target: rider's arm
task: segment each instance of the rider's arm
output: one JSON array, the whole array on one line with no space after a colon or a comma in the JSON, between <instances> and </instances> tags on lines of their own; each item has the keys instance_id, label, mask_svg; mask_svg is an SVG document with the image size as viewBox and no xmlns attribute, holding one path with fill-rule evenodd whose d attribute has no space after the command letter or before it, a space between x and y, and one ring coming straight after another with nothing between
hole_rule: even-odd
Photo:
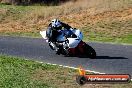
<instances>
[{"instance_id":1,"label":"rider's arm","mask_svg":"<svg viewBox=\"0 0 132 88\"><path fill-rule=\"evenodd\" d=\"M52 24L51 23L49 24L47 29L51 29L52 28Z\"/></svg>"},{"instance_id":2,"label":"rider's arm","mask_svg":"<svg viewBox=\"0 0 132 88\"><path fill-rule=\"evenodd\" d=\"M63 27L67 29L73 28L71 26L65 23L61 22L62 26Z\"/></svg>"},{"instance_id":3,"label":"rider's arm","mask_svg":"<svg viewBox=\"0 0 132 88\"><path fill-rule=\"evenodd\" d=\"M49 24L46 32L46 35L49 39L51 37L51 33L52 29L51 24Z\"/></svg>"}]
</instances>

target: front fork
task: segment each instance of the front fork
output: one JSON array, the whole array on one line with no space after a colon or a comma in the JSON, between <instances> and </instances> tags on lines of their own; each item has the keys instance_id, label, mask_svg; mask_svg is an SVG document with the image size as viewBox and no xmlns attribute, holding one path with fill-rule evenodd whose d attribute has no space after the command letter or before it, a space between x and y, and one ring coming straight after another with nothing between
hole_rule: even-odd
<instances>
[{"instance_id":1,"label":"front fork","mask_svg":"<svg viewBox=\"0 0 132 88\"><path fill-rule=\"evenodd\" d=\"M50 41L48 41L49 45L51 49L57 51L55 52L59 51L63 54L67 55L68 54L69 54L68 50L69 48L69 44L68 46L69 42L66 40L65 42L61 43L54 43Z\"/></svg>"},{"instance_id":2,"label":"front fork","mask_svg":"<svg viewBox=\"0 0 132 88\"><path fill-rule=\"evenodd\" d=\"M49 45L51 49L56 51L57 53L59 50L60 54L64 48L63 47L63 46L57 43L56 44L51 42L49 42Z\"/></svg>"}]
</instances>

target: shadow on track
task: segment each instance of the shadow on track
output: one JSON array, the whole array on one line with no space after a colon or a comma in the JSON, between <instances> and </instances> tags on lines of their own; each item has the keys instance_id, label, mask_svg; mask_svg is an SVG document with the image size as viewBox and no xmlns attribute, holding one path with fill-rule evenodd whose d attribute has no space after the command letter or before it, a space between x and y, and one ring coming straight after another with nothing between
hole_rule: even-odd
<instances>
[{"instance_id":1,"label":"shadow on track","mask_svg":"<svg viewBox=\"0 0 132 88\"><path fill-rule=\"evenodd\" d=\"M125 57L116 57L104 56L96 56L95 60L96 59L129 59ZM87 56L64 56L67 57L72 57L85 58L90 58Z\"/></svg>"},{"instance_id":2,"label":"shadow on track","mask_svg":"<svg viewBox=\"0 0 132 88\"><path fill-rule=\"evenodd\" d=\"M97 56L96 59L127 59L129 58L121 57L116 57L104 56Z\"/></svg>"}]
</instances>

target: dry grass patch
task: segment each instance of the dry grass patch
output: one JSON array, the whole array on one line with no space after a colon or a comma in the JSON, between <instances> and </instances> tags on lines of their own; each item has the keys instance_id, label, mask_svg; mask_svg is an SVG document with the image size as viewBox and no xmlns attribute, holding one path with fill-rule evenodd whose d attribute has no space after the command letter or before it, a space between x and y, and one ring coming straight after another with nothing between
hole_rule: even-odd
<instances>
[{"instance_id":1,"label":"dry grass patch","mask_svg":"<svg viewBox=\"0 0 132 88\"><path fill-rule=\"evenodd\" d=\"M4 5L0 5L1 9L0 7L0 34L10 34L14 35L18 33L18 34L23 33L30 33L31 35L35 33L39 33L40 30L45 29L46 29L48 24L49 24L50 20L54 18L58 18L72 26L81 29L86 35L92 33L94 37L95 33L97 37L104 38L105 38L105 36L109 34L110 36L108 37L118 37L127 35L131 33L131 29L132 11L132 0L78 0L75 2L68 2L58 6L14 6ZM96 38L95 36L94 39L96 40ZM100 37L100 33L102 36Z\"/></svg>"},{"instance_id":2,"label":"dry grass patch","mask_svg":"<svg viewBox=\"0 0 132 88\"><path fill-rule=\"evenodd\" d=\"M48 71L40 69L38 69L35 71L34 72L32 78L35 80L39 80L43 81L48 84L50 85L51 84L57 87L58 88L79 88L79 84L78 86L75 80L77 79L76 78L77 73L78 75L77 71L73 71L71 68L70 70L67 68L64 69L66 70L59 70L64 68L58 68L60 69L56 68L58 69Z\"/></svg>"}]
</instances>

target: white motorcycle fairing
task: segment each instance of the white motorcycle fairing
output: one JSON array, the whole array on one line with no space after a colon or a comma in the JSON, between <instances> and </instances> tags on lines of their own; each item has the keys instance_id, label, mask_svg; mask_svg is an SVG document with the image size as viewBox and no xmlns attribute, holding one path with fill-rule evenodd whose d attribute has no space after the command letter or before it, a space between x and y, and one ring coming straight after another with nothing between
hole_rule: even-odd
<instances>
[{"instance_id":1,"label":"white motorcycle fairing","mask_svg":"<svg viewBox=\"0 0 132 88\"><path fill-rule=\"evenodd\" d=\"M41 36L45 39L47 39L46 35L46 31L40 31Z\"/></svg>"},{"instance_id":2,"label":"white motorcycle fairing","mask_svg":"<svg viewBox=\"0 0 132 88\"><path fill-rule=\"evenodd\" d=\"M40 31L40 33L44 40L45 39L47 43L48 41L48 39L46 35L46 31Z\"/></svg>"},{"instance_id":3,"label":"white motorcycle fairing","mask_svg":"<svg viewBox=\"0 0 132 88\"><path fill-rule=\"evenodd\" d=\"M69 33L68 32L68 30L66 30L66 33L65 32L64 30L63 30L59 32L63 32L57 37L57 42L58 40L57 44L52 43L54 42L49 41L47 36L46 35L46 31L40 31L41 36L44 38L49 45L51 49L57 51L55 50L59 50L57 49L60 48L61 52L61 54L71 56L78 56L79 54L79 58L81 54L82 56L86 57L84 56L94 59L96 58L96 53L94 49L90 46L84 42L82 41L83 37L83 36L82 32L78 29L69 29L73 32ZM72 35L70 36L66 36L65 34L67 33L70 34ZM57 46L61 45L62 46L61 48L59 47Z\"/></svg>"},{"instance_id":4,"label":"white motorcycle fairing","mask_svg":"<svg viewBox=\"0 0 132 88\"><path fill-rule=\"evenodd\" d=\"M83 38L83 36L82 32L78 29L77 30L73 29L72 28L72 32L78 37L76 38L67 38L69 41L69 48L75 48L80 42Z\"/></svg>"},{"instance_id":5,"label":"white motorcycle fairing","mask_svg":"<svg viewBox=\"0 0 132 88\"><path fill-rule=\"evenodd\" d=\"M83 38L83 36L82 32L78 29L71 29L73 28L69 29L78 37L74 38L67 38L68 42L68 47L71 48L75 48ZM66 39L63 33L57 37L57 41L61 42L65 42ZM46 31L40 31L41 36L45 39L47 39L46 35Z\"/></svg>"},{"instance_id":6,"label":"white motorcycle fairing","mask_svg":"<svg viewBox=\"0 0 132 88\"><path fill-rule=\"evenodd\" d=\"M75 48L80 42L83 38L83 36L82 32L78 29L71 29L73 28L69 29L78 37L74 38L67 38L68 42L68 47L71 48ZM65 42L65 37L63 33L57 37L57 40L61 42Z\"/></svg>"}]
</instances>

